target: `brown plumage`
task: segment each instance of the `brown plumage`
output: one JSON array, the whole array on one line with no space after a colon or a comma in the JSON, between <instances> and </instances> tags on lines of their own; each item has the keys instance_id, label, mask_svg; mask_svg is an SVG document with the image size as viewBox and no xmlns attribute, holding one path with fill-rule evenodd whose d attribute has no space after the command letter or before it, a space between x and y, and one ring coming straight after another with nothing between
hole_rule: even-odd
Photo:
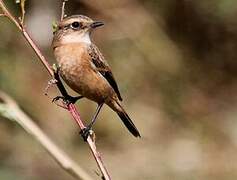
<instances>
[{"instance_id":1,"label":"brown plumage","mask_svg":"<svg viewBox=\"0 0 237 180\"><path fill-rule=\"evenodd\" d=\"M115 111L119 116L125 125L132 134L137 137L140 135L137 129L121 105L121 101L122 99L116 82L112 73L111 69L103 56L100 52L98 48L91 42L90 37L91 31L96 27L102 25L102 23L96 22L89 18L85 16L80 15L76 15L63 19L58 25L58 29L55 33L52 46L53 46L55 56L59 66L59 72L61 76L64 80L73 90L77 92L81 95L100 104L105 103Z\"/></svg>"}]
</instances>

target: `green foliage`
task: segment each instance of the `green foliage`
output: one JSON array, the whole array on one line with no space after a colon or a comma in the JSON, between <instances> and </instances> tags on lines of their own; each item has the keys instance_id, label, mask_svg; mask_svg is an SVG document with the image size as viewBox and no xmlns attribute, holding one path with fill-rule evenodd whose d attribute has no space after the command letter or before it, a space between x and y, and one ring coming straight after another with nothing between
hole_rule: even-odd
<instances>
[{"instance_id":1,"label":"green foliage","mask_svg":"<svg viewBox=\"0 0 237 180\"><path fill-rule=\"evenodd\" d=\"M54 21L52 23L53 34L54 33L57 31L58 27L57 23L58 22Z\"/></svg>"}]
</instances>

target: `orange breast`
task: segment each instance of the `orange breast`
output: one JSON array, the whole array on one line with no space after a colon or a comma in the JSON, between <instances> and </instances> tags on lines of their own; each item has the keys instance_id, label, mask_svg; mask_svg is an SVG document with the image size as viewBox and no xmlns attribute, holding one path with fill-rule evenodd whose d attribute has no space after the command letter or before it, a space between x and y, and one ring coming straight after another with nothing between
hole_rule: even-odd
<instances>
[{"instance_id":1,"label":"orange breast","mask_svg":"<svg viewBox=\"0 0 237 180\"><path fill-rule=\"evenodd\" d=\"M73 90L86 97L94 101L99 102L103 102L108 98L114 95L114 92L112 88L109 84L99 72L94 69L90 56L89 56L87 44L78 43L76 44L69 44L60 46L54 49L54 53L57 61L60 68L60 74L64 80Z\"/></svg>"}]
</instances>

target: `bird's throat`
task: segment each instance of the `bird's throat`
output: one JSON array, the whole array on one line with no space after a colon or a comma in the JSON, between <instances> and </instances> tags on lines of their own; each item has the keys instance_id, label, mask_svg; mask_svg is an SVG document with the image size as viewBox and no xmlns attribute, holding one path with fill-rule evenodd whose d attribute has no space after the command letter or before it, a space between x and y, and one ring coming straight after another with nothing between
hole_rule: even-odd
<instances>
[{"instance_id":1,"label":"bird's throat","mask_svg":"<svg viewBox=\"0 0 237 180\"><path fill-rule=\"evenodd\" d=\"M65 35L62 39L62 44L75 43L84 43L91 44L90 36L89 33L85 33L81 34L69 34Z\"/></svg>"}]
</instances>

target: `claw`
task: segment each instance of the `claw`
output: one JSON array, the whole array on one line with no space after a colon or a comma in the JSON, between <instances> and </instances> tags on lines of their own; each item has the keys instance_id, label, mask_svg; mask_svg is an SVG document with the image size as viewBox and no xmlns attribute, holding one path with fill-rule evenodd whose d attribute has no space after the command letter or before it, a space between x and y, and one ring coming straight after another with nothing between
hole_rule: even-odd
<instances>
[{"instance_id":1,"label":"claw","mask_svg":"<svg viewBox=\"0 0 237 180\"><path fill-rule=\"evenodd\" d=\"M65 101L65 97L61 96L57 96L53 98L52 101L53 103L61 99L64 101Z\"/></svg>"},{"instance_id":2,"label":"claw","mask_svg":"<svg viewBox=\"0 0 237 180\"><path fill-rule=\"evenodd\" d=\"M61 99L64 103L65 104L67 105L71 103L75 104L77 100L81 99L83 96L81 96L73 97L68 95L67 97L61 96L57 96L54 98L53 98L52 102L54 103Z\"/></svg>"},{"instance_id":3,"label":"claw","mask_svg":"<svg viewBox=\"0 0 237 180\"><path fill-rule=\"evenodd\" d=\"M62 96L58 96L52 99L52 103L55 103L56 105L65 109L68 109L67 104L65 102L65 98ZM63 103L59 104L61 103L58 103L58 102L61 98Z\"/></svg>"}]
</instances>

